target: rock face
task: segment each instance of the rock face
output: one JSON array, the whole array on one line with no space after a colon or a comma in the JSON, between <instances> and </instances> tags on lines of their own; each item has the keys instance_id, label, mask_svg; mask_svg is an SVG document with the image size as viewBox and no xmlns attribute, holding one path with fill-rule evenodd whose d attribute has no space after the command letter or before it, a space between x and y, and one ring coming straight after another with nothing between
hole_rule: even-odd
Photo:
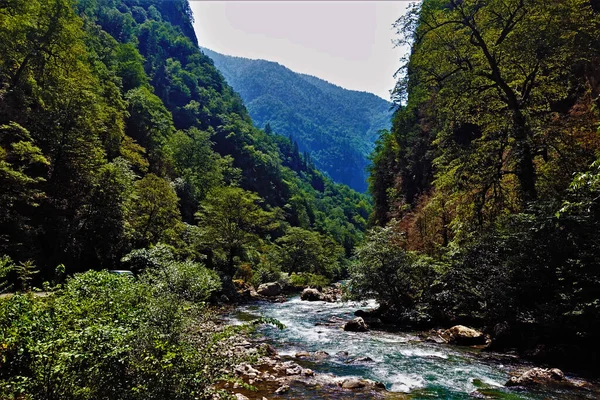
<instances>
[{"instance_id":1,"label":"rock face","mask_svg":"<svg viewBox=\"0 0 600 400\"><path fill-rule=\"evenodd\" d=\"M260 295L268 297L271 297L279 295L281 293L282 289L279 283L275 282L274 282L262 284L258 287L257 292Z\"/></svg>"},{"instance_id":2,"label":"rock face","mask_svg":"<svg viewBox=\"0 0 600 400\"><path fill-rule=\"evenodd\" d=\"M468 346L486 344L486 339L483 333L468 327L461 325L457 325L448 329L441 334L441 337L449 343L454 344Z\"/></svg>"},{"instance_id":3,"label":"rock face","mask_svg":"<svg viewBox=\"0 0 600 400\"><path fill-rule=\"evenodd\" d=\"M505 386L538 386L561 385L569 385L569 381L565 377L562 371L556 368L550 369L534 368L529 370L517 377L511 377Z\"/></svg>"},{"instance_id":4,"label":"rock face","mask_svg":"<svg viewBox=\"0 0 600 400\"><path fill-rule=\"evenodd\" d=\"M344 331L359 332L365 332L369 329L362 317L357 317L352 320L345 323L343 327Z\"/></svg>"},{"instance_id":5,"label":"rock face","mask_svg":"<svg viewBox=\"0 0 600 400\"><path fill-rule=\"evenodd\" d=\"M302 299L300 300L311 301L320 301L322 298L323 294L316 289L312 288L305 288L301 294L300 298Z\"/></svg>"}]
</instances>

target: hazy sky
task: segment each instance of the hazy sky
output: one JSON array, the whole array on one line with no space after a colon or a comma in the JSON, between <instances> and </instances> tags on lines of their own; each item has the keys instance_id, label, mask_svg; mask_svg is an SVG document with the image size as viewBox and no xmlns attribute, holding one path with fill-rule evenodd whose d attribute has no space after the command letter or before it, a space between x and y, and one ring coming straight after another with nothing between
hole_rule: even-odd
<instances>
[{"instance_id":1,"label":"hazy sky","mask_svg":"<svg viewBox=\"0 0 600 400\"><path fill-rule=\"evenodd\" d=\"M389 91L396 84L393 75L400 65L399 61L406 49L394 48L392 41L395 37L391 24L402 15L408 3L404 1L201 1L191 1L195 22L195 29L200 45L221 53L249 58L276 61L295 71L316 76L346 88L371 92L389 100Z\"/></svg>"}]
</instances>

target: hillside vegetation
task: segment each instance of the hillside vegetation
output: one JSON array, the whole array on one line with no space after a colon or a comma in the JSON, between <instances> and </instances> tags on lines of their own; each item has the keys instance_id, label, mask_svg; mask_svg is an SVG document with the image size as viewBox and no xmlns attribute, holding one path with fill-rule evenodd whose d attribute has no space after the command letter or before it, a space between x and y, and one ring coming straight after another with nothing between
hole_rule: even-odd
<instances>
[{"instance_id":1,"label":"hillside vegetation","mask_svg":"<svg viewBox=\"0 0 600 400\"><path fill-rule=\"evenodd\" d=\"M600 22L596 1L578 0L551 2L532 0L465 1L427 0L415 6L396 23L401 42L413 47L394 92L400 107L394 116L392 130L379 138L371 169L370 188L375 203L374 222L381 226L373 230L358 254L361 262L354 271L356 295L371 295L374 291L398 321L413 327L462 323L486 326L495 339L496 348L514 348L538 358L576 365L582 361L592 362L599 354L597 338L600 332L599 271L599 154L598 114L600 44L598 34Z\"/></svg>"},{"instance_id":2,"label":"hillside vegetation","mask_svg":"<svg viewBox=\"0 0 600 400\"><path fill-rule=\"evenodd\" d=\"M203 48L204 53L211 57L230 85L239 93L247 107L252 118L258 126L263 127L269 124L272 130L297 141L301 152L308 152L317 167L328 174L335 181L345 184L358 191L363 192L367 190L367 176L368 156L373 149L380 130L390 128L392 111L390 103L370 93L347 90L315 77L294 72L277 63L263 60L254 60L224 55Z\"/></svg>"},{"instance_id":3,"label":"hillside vegetation","mask_svg":"<svg viewBox=\"0 0 600 400\"><path fill-rule=\"evenodd\" d=\"M224 294L236 296L231 280L238 279L256 284L283 278L282 272L304 274L323 283L344 275L346 259L360 239L372 207L366 197L325 177L290 139L255 128L239 96L226 83L209 58L200 52L193 31L188 0L12 0L0 2L0 291L24 291L43 286L53 293L46 297L15 295L0 300L0 397L17 399L186 398L211 398L212 386L235 360L213 350L228 334L198 331L198 324L209 317L201 303ZM75 273L114 268L132 269L139 277L135 282L98 272ZM284 263L289 257L301 258L297 265ZM308 249L298 256L297 246Z\"/></svg>"}]
</instances>

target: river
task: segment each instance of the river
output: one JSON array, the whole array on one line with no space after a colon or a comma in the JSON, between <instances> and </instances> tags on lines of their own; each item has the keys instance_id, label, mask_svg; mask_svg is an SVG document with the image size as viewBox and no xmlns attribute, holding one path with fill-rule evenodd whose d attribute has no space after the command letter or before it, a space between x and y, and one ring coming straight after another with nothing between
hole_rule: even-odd
<instances>
[{"instance_id":1,"label":"river","mask_svg":"<svg viewBox=\"0 0 600 400\"><path fill-rule=\"evenodd\" d=\"M341 302L333 303L300 301L299 297L293 297L283 303L258 302L240 307L233 315L233 319L242 322L259 316L274 317L287 327L282 330L269 326L260 328L259 333L265 336L282 356L293 358L296 353L302 351L325 351L331 356L320 361L304 362L305 366L321 373L331 373L343 377L363 377L384 383L388 391L397 393L396 397L415 399L471 399L476 397L506 399L596 399L599 394L581 390L573 391L558 389L535 391L503 387L512 371L521 370L531 366L513 357L479 351L471 348L424 342L416 334L373 331L362 333L345 332L337 325L319 325L337 318L352 319L357 308L372 308L377 305L373 302L365 303ZM337 396L291 390L287 398L334 398ZM352 361L367 356L373 361ZM346 395L339 398L350 398Z\"/></svg>"}]
</instances>

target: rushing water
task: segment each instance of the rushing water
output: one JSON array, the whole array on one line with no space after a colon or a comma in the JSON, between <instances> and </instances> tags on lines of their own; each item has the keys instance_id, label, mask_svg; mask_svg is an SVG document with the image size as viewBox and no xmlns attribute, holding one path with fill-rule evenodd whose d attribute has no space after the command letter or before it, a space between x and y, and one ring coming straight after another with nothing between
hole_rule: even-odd
<instances>
[{"instance_id":1,"label":"rushing water","mask_svg":"<svg viewBox=\"0 0 600 400\"><path fill-rule=\"evenodd\" d=\"M408 393L407 397L414 399L472 399L475 393L478 397L509 399L566 399L597 398L598 392L579 391L575 392L559 390L539 392L510 389L503 386L516 366L507 358L480 352L470 348L422 342L417 336L407 333L390 333L375 331L363 333L346 332L340 329L341 323L330 325L320 325L336 318L351 319L356 308L373 308L375 304L307 302L295 297L284 303L273 303L263 302L245 306L239 309L235 315L236 320L247 320L259 315L276 318L287 327L283 331L273 327L265 327L260 330L283 356L291 356L301 351L326 351L331 357L306 365L318 372L329 372L341 377L362 377L383 382L390 392ZM374 361L355 362L351 360L367 356Z\"/></svg>"}]
</instances>

